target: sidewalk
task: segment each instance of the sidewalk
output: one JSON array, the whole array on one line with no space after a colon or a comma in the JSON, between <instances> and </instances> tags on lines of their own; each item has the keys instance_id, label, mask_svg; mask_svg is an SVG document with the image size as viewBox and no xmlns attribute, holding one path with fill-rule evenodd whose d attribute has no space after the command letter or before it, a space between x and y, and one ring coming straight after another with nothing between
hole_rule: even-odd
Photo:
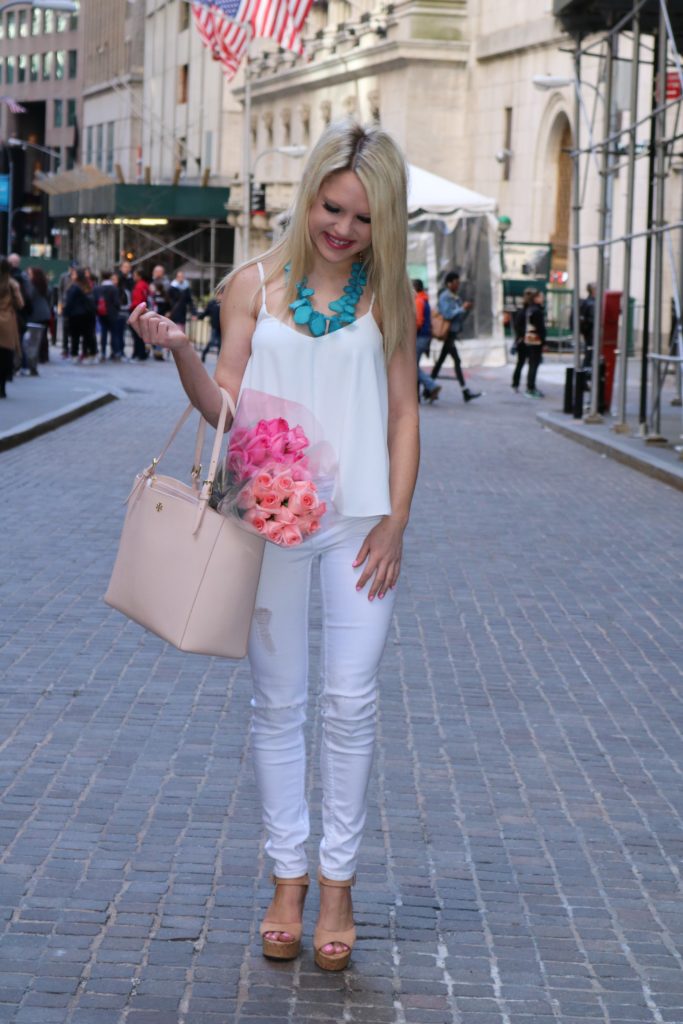
<instances>
[{"instance_id":1,"label":"sidewalk","mask_svg":"<svg viewBox=\"0 0 683 1024\"><path fill-rule=\"evenodd\" d=\"M629 433L615 433L617 395L613 394L611 413L604 414L604 423L588 424L561 411L566 366L572 365L566 356L562 361L546 361L542 368L543 381L552 380L553 386L551 409L546 402L538 414L538 419L545 426L601 454L613 458L635 469L683 491L683 417L681 408L671 404L676 394L673 376L668 378L662 396L661 423L661 435L666 439L665 443L651 443L641 433L639 421L639 360L631 360L629 368L629 386L627 392L626 419ZM556 387L560 387L559 407L555 405Z\"/></svg>"},{"instance_id":2,"label":"sidewalk","mask_svg":"<svg viewBox=\"0 0 683 1024\"><path fill-rule=\"evenodd\" d=\"M118 392L117 382L122 381L117 366L78 366L62 360L53 347L50 362L39 366L39 377L24 377L17 375L7 387L7 398L0 402L0 451L14 447L117 399Z\"/></svg>"}]
</instances>

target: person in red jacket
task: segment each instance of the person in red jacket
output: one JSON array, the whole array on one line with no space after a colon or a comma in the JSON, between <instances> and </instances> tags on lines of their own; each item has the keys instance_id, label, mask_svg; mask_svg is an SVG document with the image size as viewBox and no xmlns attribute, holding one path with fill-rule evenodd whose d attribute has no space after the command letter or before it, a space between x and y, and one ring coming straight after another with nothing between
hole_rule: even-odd
<instances>
[{"instance_id":1,"label":"person in red jacket","mask_svg":"<svg viewBox=\"0 0 683 1024\"><path fill-rule=\"evenodd\" d=\"M423 354L429 354L432 335L431 328L431 310L428 295L424 288L423 282L419 279L414 279L412 282L415 293L416 321L417 335L416 341L417 349L418 379L418 394L420 386L422 387L422 397L431 403L438 398L441 389L420 366L420 359Z\"/></svg>"},{"instance_id":2,"label":"person in red jacket","mask_svg":"<svg viewBox=\"0 0 683 1024\"><path fill-rule=\"evenodd\" d=\"M149 284L145 278L141 270L135 269L133 273L134 283L131 301L131 308L135 308L142 303L147 304L149 289ZM148 359L148 351L147 347L142 339L132 326L130 327L134 341L134 346L132 359L142 361Z\"/></svg>"}]
</instances>

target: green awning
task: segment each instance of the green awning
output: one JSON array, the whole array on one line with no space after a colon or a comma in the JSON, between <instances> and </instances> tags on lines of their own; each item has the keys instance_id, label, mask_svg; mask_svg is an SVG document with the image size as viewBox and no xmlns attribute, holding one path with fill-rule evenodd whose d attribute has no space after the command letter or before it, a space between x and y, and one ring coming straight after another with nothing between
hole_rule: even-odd
<instances>
[{"instance_id":1,"label":"green awning","mask_svg":"<svg viewBox=\"0 0 683 1024\"><path fill-rule=\"evenodd\" d=\"M208 219L225 220L230 190L226 187L187 185L146 185L118 184L113 182L102 186L58 193L49 195L49 212L51 217L58 218L75 217L129 218L162 217L172 220L185 220L192 221Z\"/></svg>"}]
</instances>

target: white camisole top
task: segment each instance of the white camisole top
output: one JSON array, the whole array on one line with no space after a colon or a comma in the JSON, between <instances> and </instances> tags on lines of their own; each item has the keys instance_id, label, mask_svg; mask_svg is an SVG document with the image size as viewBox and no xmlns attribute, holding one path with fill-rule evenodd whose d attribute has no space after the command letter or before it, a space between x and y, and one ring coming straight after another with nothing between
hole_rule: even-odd
<instances>
[{"instance_id":1,"label":"white camisole top","mask_svg":"<svg viewBox=\"0 0 683 1024\"><path fill-rule=\"evenodd\" d=\"M276 318L267 309L263 265L258 263L262 287L262 301L252 339L251 354L242 380L241 391L250 389L299 403L307 408L316 418L335 453L338 464L331 501L339 515L353 517L390 515L389 466L387 439L388 411L388 388L382 334L370 310L351 324L319 338L305 335Z\"/></svg>"}]
</instances>

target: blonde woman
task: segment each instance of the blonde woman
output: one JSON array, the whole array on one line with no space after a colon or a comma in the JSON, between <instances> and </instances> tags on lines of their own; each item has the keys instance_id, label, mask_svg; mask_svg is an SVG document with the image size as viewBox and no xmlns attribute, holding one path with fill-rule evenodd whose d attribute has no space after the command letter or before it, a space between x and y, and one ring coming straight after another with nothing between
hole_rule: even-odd
<instances>
[{"instance_id":1,"label":"blonde woman","mask_svg":"<svg viewBox=\"0 0 683 1024\"><path fill-rule=\"evenodd\" d=\"M419 445L412 290L406 272L407 211L405 162L393 140L382 129L345 122L328 127L310 155L285 237L259 259L249 261L223 281L221 309L222 347L213 380L181 328L139 305L130 320L146 342L171 349L189 400L215 425L221 408L219 385L236 397L247 388L299 403L314 412L336 454L337 470L330 523L299 547L285 548L267 543L249 647L253 684L252 744L267 837L266 849L274 862L275 893L261 928L264 955L291 960L300 952L303 907L309 881L305 846L309 831L305 778L304 723L307 697L309 588L312 561L319 558L323 611L322 743L323 835L319 852L320 914L314 937L315 961L322 969L339 970L347 966L355 938L350 890L353 883L366 813L366 797L374 746L378 669L390 624L401 564L402 544L417 473Z\"/></svg>"}]
</instances>

